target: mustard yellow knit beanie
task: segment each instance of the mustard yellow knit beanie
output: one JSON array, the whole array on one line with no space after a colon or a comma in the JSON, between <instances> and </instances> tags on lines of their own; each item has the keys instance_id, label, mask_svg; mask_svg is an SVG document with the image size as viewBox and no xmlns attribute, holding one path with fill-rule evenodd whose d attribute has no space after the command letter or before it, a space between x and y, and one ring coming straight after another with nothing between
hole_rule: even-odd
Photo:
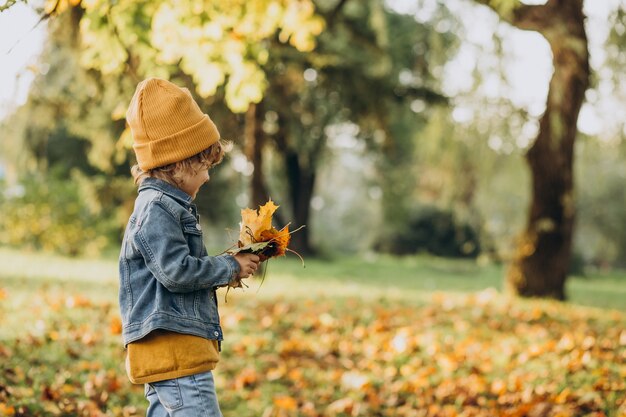
<instances>
[{"instance_id":1,"label":"mustard yellow knit beanie","mask_svg":"<svg viewBox=\"0 0 626 417\"><path fill-rule=\"evenodd\" d=\"M186 88L181 88L166 80L157 78L149 78L139 83L132 99L126 115L126 119L131 129L133 140L133 146L139 166L144 171L183 160L201 152L220 139L219 131L208 115L203 113Z\"/></svg>"}]
</instances>

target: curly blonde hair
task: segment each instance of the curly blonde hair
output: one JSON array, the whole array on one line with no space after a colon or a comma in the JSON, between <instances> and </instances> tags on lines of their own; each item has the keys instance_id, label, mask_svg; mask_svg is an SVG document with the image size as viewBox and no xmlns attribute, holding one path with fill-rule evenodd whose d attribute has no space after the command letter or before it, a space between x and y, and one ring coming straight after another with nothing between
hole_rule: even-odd
<instances>
[{"instance_id":1,"label":"curly blonde hair","mask_svg":"<svg viewBox=\"0 0 626 417\"><path fill-rule=\"evenodd\" d=\"M229 143L219 140L203 151L186 159L174 163L144 171L136 163L131 169L131 173L134 179L135 184L139 185L147 178L157 178L167 182L175 186L180 187L185 177L190 175L194 175L204 169L208 169L219 164L222 160L229 147Z\"/></svg>"}]
</instances>

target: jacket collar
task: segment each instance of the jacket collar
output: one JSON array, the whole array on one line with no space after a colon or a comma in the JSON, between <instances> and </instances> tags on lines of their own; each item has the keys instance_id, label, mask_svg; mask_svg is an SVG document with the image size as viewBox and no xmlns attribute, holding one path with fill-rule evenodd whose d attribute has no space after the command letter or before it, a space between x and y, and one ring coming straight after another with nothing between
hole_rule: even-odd
<instances>
[{"instance_id":1,"label":"jacket collar","mask_svg":"<svg viewBox=\"0 0 626 417\"><path fill-rule=\"evenodd\" d=\"M145 189L155 189L162 192L187 206L190 206L192 201L192 197L177 187L163 180L151 177L149 177L144 179L138 189L139 193L140 192Z\"/></svg>"}]
</instances>

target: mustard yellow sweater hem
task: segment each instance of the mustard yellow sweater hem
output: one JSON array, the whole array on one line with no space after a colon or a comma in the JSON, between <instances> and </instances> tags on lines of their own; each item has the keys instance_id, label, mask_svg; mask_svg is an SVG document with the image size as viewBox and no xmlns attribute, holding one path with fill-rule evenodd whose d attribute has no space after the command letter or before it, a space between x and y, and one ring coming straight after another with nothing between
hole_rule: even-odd
<instances>
[{"instance_id":1,"label":"mustard yellow sweater hem","mask_svg":"<svg viewBox=\"0 0 626 417\"><path fill-rule=\"evenodd\" d=\"M219 360L219 350L217 341L202 338L197 336L160 330L156 330L151 333L141 340L131 343L127 346L126 369L129 380L135 384L144 384L183 377L205 372L215 369Z\"/></svg>"},{"instance_id":2,"label":"mustard yellow sweater hem","mask_svg":"<svg viewBox=\"0 0 626 417\"><path fill-rule=\"evenodd\" d=\"M207 363L206 365L200 366L193 368L181 370L175 370L173 371L150 375L149 376L134 378L129 375L130 382L134 384L143 384L179 378L206 372L216 369L217 361L212 363Z\"/></svg>"}]
</instances>

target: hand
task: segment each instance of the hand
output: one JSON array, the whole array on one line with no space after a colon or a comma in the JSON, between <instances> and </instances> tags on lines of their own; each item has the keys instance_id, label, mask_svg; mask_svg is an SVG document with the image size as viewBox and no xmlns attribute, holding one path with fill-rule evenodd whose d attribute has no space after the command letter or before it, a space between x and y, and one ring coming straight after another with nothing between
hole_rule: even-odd
<instances>
[{"instance_id":1,"label":"hand","mask_svg":"<svg viewBox=\"0 0 626 417\"><path fill-rule=\"evenodd\" d=\"M234 257L240 266L240 270L239 274L237 278L240 279L246 278L252 275L257 270L260 260L259 256L254 254L248 253L237 253Z\"/></svg>"}]
</instances>

